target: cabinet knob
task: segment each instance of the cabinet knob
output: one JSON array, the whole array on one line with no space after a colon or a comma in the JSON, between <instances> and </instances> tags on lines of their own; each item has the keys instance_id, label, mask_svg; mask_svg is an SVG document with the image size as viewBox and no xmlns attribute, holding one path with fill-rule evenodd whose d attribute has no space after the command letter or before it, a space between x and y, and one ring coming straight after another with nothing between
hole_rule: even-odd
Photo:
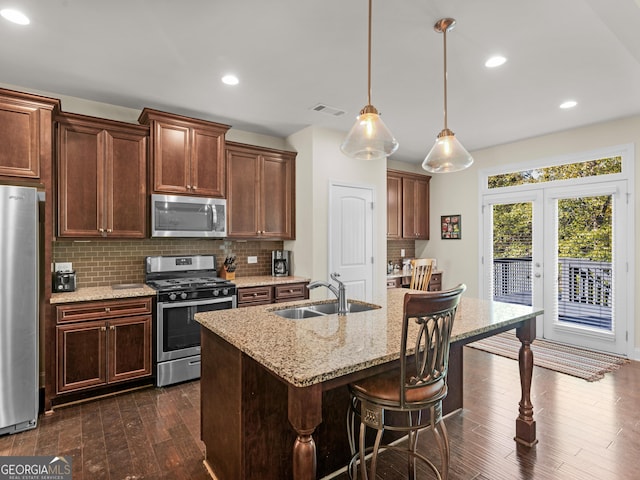
<instances>
[{"instance_id":1,"label":"cabinet knob","mask_svg":"<svg viewBox=\"0 0 640 480\"><path fill-rule=\"evenodd\" d=\"M195 190L193 191L197 190L197 186L195 185L193 185L192 188L192 190Z\"/></svg>"},{"instance_id":2,"label":"cabinet knob","mask_svg":"<svg viewBox=\"0 0 640 480\"><path fill-rule=\"evenodd\" d=\"M257 297L258 295L259 294L254 292L253 295L253 297Z\"/></svg>"},{"instance_id":3,"label":"cabinet knob","mask_svg":"<svg viewBox=\"0 0 640 480\"><path fill-rule=\"evenodd\" d=\"M112 233L112 229L107 229L107 231L106 229L107 233Z\"/></svg>"},{"instance_id":4,"label":"cabinet knob","mask_svg":"<svg viewBox=\"0 0 640 480\"><path fill-rule=\"evenodd\" d=\"M105 307L105 312L108 313L111 311L110 308L111 307Z\"/></svg>"},{"instance_id":5,"label":"cabinet knob","mask_svg":"<svg viewBox=\"0 0 640 480\"><path fill-rule=\"evenodd\" d=\"M103 325L100 329L102 330L100 331L104 331L102 332L106 331L106 327L104 326Z\"/></svg>"},{"instance_id":6,"label":"cabinet knob","mask_svg":"<svg viewBox=\"0 0 640 480\"><path fill-rule=\"evenodd\" d=\"M192 188L191 185L186 185L186 189L189 190Z\"/></svg>"},{"instance_id":7,"label":"cabinet knob","mask_svg":"<svg viewBox=\"0 0 640 480\"><path fill-rule=\"evenodd\" d=\"M104 229L103 228L99 228L98 230L100 233L104 233Z\"/></svg>"},{"instance_id":8,"label":"cabinet knob","mask_svg":"<svg viewBox=\"0 0 640 480\"><path fill-rule=\"evenodd\" d=\"M114 325L110 325L110 330L113 330L111 331L115 330L115 326Z\"/></svg>"}]
</instances>

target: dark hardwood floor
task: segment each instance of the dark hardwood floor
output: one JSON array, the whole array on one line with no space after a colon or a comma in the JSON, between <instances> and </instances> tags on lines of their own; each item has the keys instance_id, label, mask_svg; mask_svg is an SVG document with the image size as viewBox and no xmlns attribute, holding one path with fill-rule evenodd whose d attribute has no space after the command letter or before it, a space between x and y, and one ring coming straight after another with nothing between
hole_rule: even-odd
<instances>
[{"instance_id":1,"label":"dark hardwood floor","mask_svg":"<svg viewBox=\"0 0 640 480\"><path fill-rule=\"evenodd\" d=\"M465 348L465 409L447 418L451 447L451 480L471 479L482 480L614 480L637 479L640 466L640 363L633 362L593 383L535 367L532 392L539 444L531 449L517 447L513 439L519 392L519 382L517 362L483 352ZM58 409L51 416L41 416L37 430L0 437L0 455L72 455L74 480L209 479L202 463L204 446L199 439L199 381L165 388L147 389L87 403ZM377 479L393 480L407 478L403 455L385 451ZM422 432L420 449L438 460L437 453L431 452L431 432ZM347 475L342 473L335 479L346 480ZM422 478L433 478L426 470Z\"/></svg>"}]
</instances>

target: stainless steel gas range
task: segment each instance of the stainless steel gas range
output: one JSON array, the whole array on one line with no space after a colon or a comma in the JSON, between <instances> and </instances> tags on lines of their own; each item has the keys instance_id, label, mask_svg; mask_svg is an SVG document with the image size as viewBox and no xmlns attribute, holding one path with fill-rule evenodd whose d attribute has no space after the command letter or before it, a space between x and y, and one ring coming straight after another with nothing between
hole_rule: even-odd
<instances>
[{"instance_id":1,"label":"stainless steel gas range","mask_svg":"<svg viewBox=\"0 0 640 480\"><path fill-rule=\"evenodd\" d=\"M217 277L215 255L195 255L193 256L158 256L146 258L146 283L157 291L155 332L156 386L164 386L200 377L200 325L194 318L195 313L235 308L237 304L237 290L235 285L229 281Z\"/></svg>"}]
</instances>

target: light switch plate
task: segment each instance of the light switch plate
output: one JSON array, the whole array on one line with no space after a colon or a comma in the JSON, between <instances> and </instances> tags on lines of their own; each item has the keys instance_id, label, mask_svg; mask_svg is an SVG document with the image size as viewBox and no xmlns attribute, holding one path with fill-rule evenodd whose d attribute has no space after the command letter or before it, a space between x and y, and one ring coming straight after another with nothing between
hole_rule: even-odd
<instances>
[{"instance_id":1,"label":"light switch plate","mask_svg":"<svg viewBox=\"0 0 640 480\"><path fill-rule=\"evenodd\" d=\"M401 249L401 257L405 257L405 249Z\"/></svg>"},{"instance_id":2,"label":"light switch plate","mask_svg":"<svg viewBox=\"0 0 640 480\"><path fill-rule=\"evenodd\" d=\"M254 264L258 263L258 261L257 256L248 256L247 259L247 263L250 264Z\"/></svg>"},{"instance_id":3,"label":"light switch plate","mask_svg":"<svg viewBox=\"0 0 640 480\"><path fill-rule=\"evenodd\" d=\"M58 272L72 272L73 270L72 266L72 262L56 262L55 265L55 271Z\"/></svg>"}]
</instances>

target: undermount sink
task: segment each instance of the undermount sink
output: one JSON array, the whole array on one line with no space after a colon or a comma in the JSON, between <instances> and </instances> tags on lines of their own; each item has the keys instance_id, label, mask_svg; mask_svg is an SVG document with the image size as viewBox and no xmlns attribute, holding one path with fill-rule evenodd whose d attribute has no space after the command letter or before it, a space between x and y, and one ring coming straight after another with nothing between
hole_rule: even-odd
<instances>
[{"instance_id":1,"label":"undermount sink","mask_svg":"<svg viewBox=\"0 0 640 480\"><path fill-rule=\"evenodd\" d=\"M272 313L288 319L301 319L314 317L334 314L338 313L338 302L333 302L331 303L327 303L313 304L296 307L292 307L276 310L272 310ZM371 304L349 302L347 306L349 313L354 313L363 312L380 308L380 306Z\"/></svg>"}]
</instances>

